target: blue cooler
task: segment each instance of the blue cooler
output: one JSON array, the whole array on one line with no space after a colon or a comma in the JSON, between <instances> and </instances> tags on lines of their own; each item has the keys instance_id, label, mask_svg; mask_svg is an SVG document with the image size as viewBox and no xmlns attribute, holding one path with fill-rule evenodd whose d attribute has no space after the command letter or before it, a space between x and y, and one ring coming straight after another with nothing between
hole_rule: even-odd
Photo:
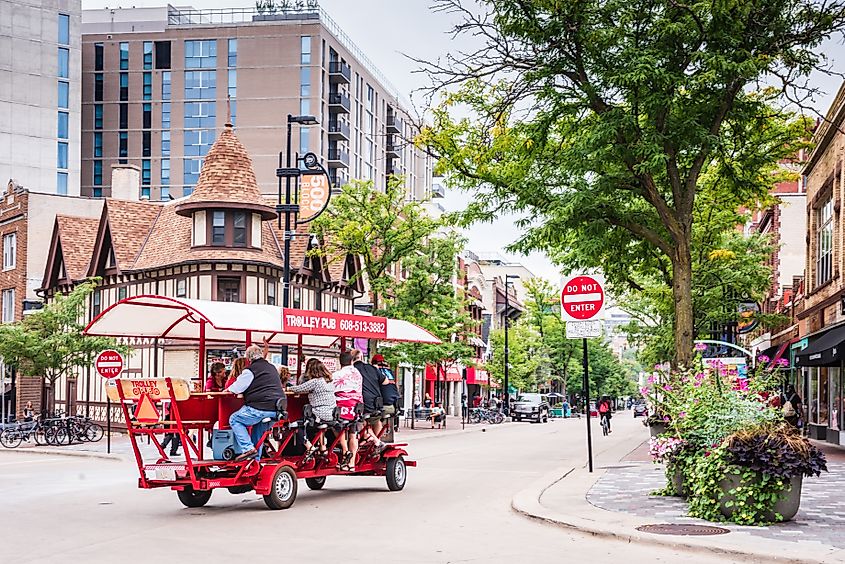
<instances>
[{"instance_id":1,"label":"blue cooler","mask_svg":"<svg viewBox=\"0 0 845 564\"><path fill-rule=\"evenodd\" d=\"M232 429L225 430L215 429L212 436L212 442L213 458L216 460L231 460L236 456L235 451L235 438Z\"/></svg>"}]
</instances>

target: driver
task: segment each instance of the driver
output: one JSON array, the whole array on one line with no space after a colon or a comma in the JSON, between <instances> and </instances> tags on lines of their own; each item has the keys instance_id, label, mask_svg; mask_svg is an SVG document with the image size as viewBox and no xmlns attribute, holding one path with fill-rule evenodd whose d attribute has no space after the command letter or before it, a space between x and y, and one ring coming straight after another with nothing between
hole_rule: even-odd
<instances>
[{"instance_id":1,"label":"driver","mask_svg":"<svg viewBox=\"0 0 845 564\"><path fill-rule=\"evenodd\" d=\"M232 393L243 395L244 406L230 416L229 423L232 429L239 453L233 460L240 461L255 456L257 452L255 443L263 433L263 426L259 423L266 417L275 417L277 401L284 396L278 370L274 365L265 360L263 351L258 345L251 345L246 350L245 356L249 365L226 390ZM246 430L252 426L252 435Z\"/></svg>"}]
</instances>

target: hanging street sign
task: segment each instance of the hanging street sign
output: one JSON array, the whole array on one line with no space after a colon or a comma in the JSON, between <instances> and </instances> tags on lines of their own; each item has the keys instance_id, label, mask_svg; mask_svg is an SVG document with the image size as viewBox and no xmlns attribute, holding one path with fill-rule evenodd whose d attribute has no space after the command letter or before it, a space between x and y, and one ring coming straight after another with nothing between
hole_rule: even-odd
<instances>
[{"instance_id":1,"label":"hanging street sign","mask_svg":"<svg viewBox=\"0 0 845 564\"><path fill-rule=\"evenodd\" d=\"M603 286L603 277L595 275L588 275L580 274L571 277L564 282L561 294L561 312L563 320L568 322L573 321L602 320L604 316L605 294Z\"/></svg>"}]
</instances>

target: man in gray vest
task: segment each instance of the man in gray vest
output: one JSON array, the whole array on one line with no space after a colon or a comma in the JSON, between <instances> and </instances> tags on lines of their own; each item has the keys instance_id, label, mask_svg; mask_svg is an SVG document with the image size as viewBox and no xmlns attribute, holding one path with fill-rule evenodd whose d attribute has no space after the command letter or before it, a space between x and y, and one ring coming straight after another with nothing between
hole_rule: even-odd
<instances>
[{"instance_id":1,"label":"man in gray vest","mask_svg":"<svg viewBox=\"0 0 845 564\"><path fill-rule=\"evenodd\" d=\"M231 393L243 395L244 406L230 416L229 423L232 429L239 454L235 457L235 461L245 460L256 455L257 451L256 444L264 430L260 422L267 417L275 418L277 401L284 396L278 370L264 358L262 349L254 344L246 349L245 355L250 364L227 389ZM252 438L247 430L249 426L253 427Z\"/></svg>"}]
</instances>

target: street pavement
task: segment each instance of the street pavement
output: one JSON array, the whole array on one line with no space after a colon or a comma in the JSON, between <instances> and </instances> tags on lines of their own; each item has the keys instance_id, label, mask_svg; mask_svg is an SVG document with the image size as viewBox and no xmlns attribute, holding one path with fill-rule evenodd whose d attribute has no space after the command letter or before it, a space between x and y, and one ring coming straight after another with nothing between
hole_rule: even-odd
<instances>
[{"instance_id":1,"label":"street pavement","mask_svg":"<svg viewBox=\"0 0 845 564\"><path fill-rule=\"evenodd\" d=\"M403 492L388 492L383 477L330 477L323 491L310 492L301 480L298 501L286 511L270 511L254 493L236 496L217 490L205 508L185 509L171 490L137 490L137 469L128 461L0 451L0 498L4 517L0 522L2 562L213 562L280 560L312 562L492 562L496 563L563 562L577 558L591 562L674 563L734 562L730 557L682 552L671 547L629 544L587 535L526 518L511 510L512 496L555 468L585 464L584 419L554 420L548 424L510 423L458 432L420 434L409 439L411 456L420 466L409 470L408 484ZM598 458L618 460L647 437L645 428L620 416L616 431L608 437L593 433Z\"/></svg>"}]
</instances>

